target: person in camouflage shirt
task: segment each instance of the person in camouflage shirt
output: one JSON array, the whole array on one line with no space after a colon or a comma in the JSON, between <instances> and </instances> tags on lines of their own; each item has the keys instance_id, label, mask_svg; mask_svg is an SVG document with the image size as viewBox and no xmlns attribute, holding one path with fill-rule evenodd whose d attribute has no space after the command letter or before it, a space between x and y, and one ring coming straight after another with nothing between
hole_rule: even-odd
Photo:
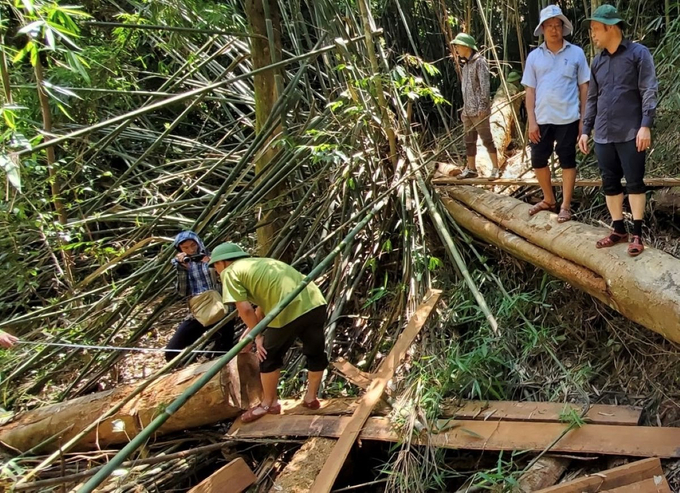
<instances>
[{"instance_id":1,"label":"person in camouflage shirt","mask_svg":"<svg viewBox=\"0 0 680 493\"><path fill-rule=\"evenodd\" d=\"M495 179L499 177L497 152L490 129L489 119L491 108L489 70L487 60L479 53L475 40L470 35L460 32L452 42L458 58L462 65L461 74L461 83L464 106L461 117L464 127L467 164L460 178L472 178L478 176L476 164L477 145L477 138L479 134L490 156L493 167L490 178Z\"/></svg>"}]
</instances>

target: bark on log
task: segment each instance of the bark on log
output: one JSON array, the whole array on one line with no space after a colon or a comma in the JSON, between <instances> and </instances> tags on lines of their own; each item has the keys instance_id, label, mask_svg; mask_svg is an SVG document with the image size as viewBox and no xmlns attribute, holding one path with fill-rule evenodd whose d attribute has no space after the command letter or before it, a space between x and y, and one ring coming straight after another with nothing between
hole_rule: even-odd
<instances>
[{"instance_id":1,"label":"bark on log","mask_svg":"<svg viewBox=\"0 0 680 493\"><path fill-rule=\"evenodd\" d=\"M491 110L489 121L491 131L499 159L500 164L504 159L505 153L512 139L513 131L517 127L514 116L519 114L519 109L523 98L519 95L521 91L518 87L511 83L507 85L510 92L510 101L502 88L497 91L492 101ZM477 145L477 167L481 176L487 176L491 173L492 166L489 155L480 138L478 138ZM505 176L505 170L502 175Z\"/></svg>"},{"instance_id":2,"label":"bark on log","mask_svg":"<svg viewBox=\"0 0 680 493\"><path fill-rule=\"evenodd\" d=\"M240 354L193 397L158 430L160 434L196 427L235 417L262 398L258 364L255 354ZM137 384L124 386L26 412L10 423L0 427L0 441L18 450L25 451L56 435L61 435L60 440L52 441L50 446L53 451L60 441L65 442L77 434L136 388ZM127 442L149 423L166 404L171 402L208 369L215 362L209 362L192 366L159 379L123 407L117 414L101 423L97 429L82 439L76 449L84 450Z\"/></svg>"},{"instance_id":3,"label":"bark on log","mask_svg":"<svg viewBox=\"0 0 680 493\"><path fill-rule=\"evenodd\" d=\"M460 203L442 195L442 200L446 208L460 225L474 235L506 251L516 257L539 267L556 277L565 281L608 304L611 303L605 280L593 272L574 263L557 256L550 252L531 243L519 236L505 230L475 212L471 211Z\"/></svg>"},{"instance_id":4,"label":"bark on log","mask_svg":"<svg viewBox=\"0 0 680 493\"><path fill-rule=\"evenodd\" d=\"M596 241L609 234L609 230L571 221L561 224L557 223L555 214L543 212L531 217L527 214L530 206L518 200L484 191L475 187L461 186L448 189L447 194L493 222L545 250L594 272L605 280L609 296L606 303L626 317L654 331L675 342L680 342L680 260L648 246L642 255L633 259L626 254L626 244L599 250L595 248ZM573 279L568 282L578 285L578 279ZM564 272L565 277L573 275Z\"/></svg>"}]
</instances>

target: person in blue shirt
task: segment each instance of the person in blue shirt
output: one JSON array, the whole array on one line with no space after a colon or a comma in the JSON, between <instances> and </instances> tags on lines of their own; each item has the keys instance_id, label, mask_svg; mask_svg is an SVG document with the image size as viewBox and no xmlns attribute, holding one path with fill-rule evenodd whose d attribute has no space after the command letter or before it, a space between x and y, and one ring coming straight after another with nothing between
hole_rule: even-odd
<instances>
[{"instance_id":1,"label":"person in blue shirt","mask_svg":"<svg viewBox=\"0 0 680 493\"><path fill-rule=\"evenodd\" d=\"M209 290L215 290L219 291L221 287L209 268L210 254L197 234L191 231L181 231L174 240L174 247L178 252L171 262L177 273L177 281L176 288L179 295L183 297L190 298ZM204 326L192 316L188 316L179 326L167 345L165 350L181 350L191 345L213 326ZM226 352L234 346L234 330L235 324L233 321L226 324L213 336L213 351ZM175 351L166 351L165 356L167 361L172 360L179 353Z\"/></svg>"},{"instance_id":2,"label":"person in blue shirt","mask_svg":"<svg viewBox=\"0 0 680 493\"><path fill-rule=\"evenodd\" d=\"M535 36L543 35L546 41L528 55L522 81L526 89L526 107L529 126L529 139L531 143L531 159L533 168L543 194L543 199L528 211L532 216L542 211L555 211L556 199L552 188L551 173L548 163L553 151L557 154L562 171L563 195L557 222L569 221L572 217L571 204L576 177L576 146L582 123L590 72L583 50L563 38L573 32L572 25L557 5L550 5L541 11L539 24L534 32Z\"/></svg>"},{"instance_id":3,"label":"person in blue shirt","mask_svg":"<svg viewBox=\"0 0 680 493\"><path fill-rule=\"evenodd\" d=\"M620 180L626 177L626 188L633 218L633 234L628 247L628 255L636 256L643 252L642 229L646 200L646 187L644 181L646 152L651 144L651 129L656 114L658 85L652 55L646 47L638 43L634 43L624 37L623 30L625 23L614 6L605 4L600 6L589 19L591 36L595 45L602 50L593 60L591 66L592 77L589 86L583 131L579 139L579 147L584 154L589 153L588 140L590 133L594 130L594 147L602 177L603 187L607 205L613 221L613 233L595 243L597 248L607 248L629 240L623 216L624 188Z\"/></svg>"}]
</instances>

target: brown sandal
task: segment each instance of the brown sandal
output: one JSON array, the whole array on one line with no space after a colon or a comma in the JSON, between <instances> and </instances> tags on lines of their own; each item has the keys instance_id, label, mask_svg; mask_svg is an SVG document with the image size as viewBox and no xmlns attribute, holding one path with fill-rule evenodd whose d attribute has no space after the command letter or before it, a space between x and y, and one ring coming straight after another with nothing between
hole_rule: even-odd
<instances>
[{"instance_id":1,"label":"brown sandal","mask_svg":"<svg viewBox=\"0 0 680 493\"><path fill-rule=\"evenodd\" d=\"M551 204L547 202L543 199L542 201L534 205L529 211L529 215L532 216L542 211L553 211L555 207L555 203Z\"/></svg>"},{"instance_id":2,"label":"brown sandal","mask_svg":"<svg viewBox=\"0 0 680 493\"><path fill-rule=\"evenodd\" d=\"M572 213L570 209L566 208L561 208L559 213L558 215L557 222L559 223L563 223L571 220L572 218Z\"/></svg>"},{"instance_id":3,"label":"brown sandal","mask_svg":"<svg viewBox=\"0 0 680 493\"><path fill-rule=\"evenodd\" d=\"M643 252L644 248L641 237L636 235L634 235L628 247L628 252L629 256L634 257L638 256Z\"/></svg>"},{"instance_id":4,"label":"brown sandal","mask_svg":"<svg viewBox=\"0 0 680 493\"><path fill-rule=\"evenodd\" d=\"M319 400L315 398L315 399L309 402L305 402L303 398L302 405L302 406L311 410L318 410L321 406L320 407L320 402Z\"/></svg>"},{"instance_id":5,"label":"brown sandal","mask_svg":"<svg viewBox=\"0 0 680 493\"><path fill-rule=\"evenodd\" d=\"M259 405L249 409L241 415L242 422L246 423L250 423L255 421L259 419L268 414L281 414L281 404L277 404L274 406L265 406Z\"/></svg>"},{"instance_id":6,"label":"brown sandal","mask_svg":"<svg viewBox=\"0 0 680 493\"><path fill-rule=\"evenodd\" d=\"M598 249L611 247L619 243L628 241L628 233L619 234L613 231L610 235L596 242L596 246Z\"/></svg>"}]
</instances>

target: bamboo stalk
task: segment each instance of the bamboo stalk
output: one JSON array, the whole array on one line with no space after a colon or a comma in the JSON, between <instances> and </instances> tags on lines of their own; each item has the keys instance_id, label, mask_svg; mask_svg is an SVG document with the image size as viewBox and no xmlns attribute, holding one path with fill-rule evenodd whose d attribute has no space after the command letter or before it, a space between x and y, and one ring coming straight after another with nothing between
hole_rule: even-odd
<instances>
[{"instance_id":1,"label":"bamboo stalk","mask_svg":"<svg viewBox=\"0 0 680 493\"><path fill-rule=\"evenodd\" d=\"M358 232L362 230L379 210L384 206L384 202L379 202L350 232L315 269L310 272L293 291L274 307L233 349L216 361L214 365L181 395L169 405L106 465L90 480L81 488L80 493L90 493L116 469L120 466L127 457L140 446L175 412L180 408L230 361L245 347L253 342L256 336L262 332L273 319L305 289L307 285L320 275L343 249L347 242L351 241Z\"/></svg>"}]
</instances>

